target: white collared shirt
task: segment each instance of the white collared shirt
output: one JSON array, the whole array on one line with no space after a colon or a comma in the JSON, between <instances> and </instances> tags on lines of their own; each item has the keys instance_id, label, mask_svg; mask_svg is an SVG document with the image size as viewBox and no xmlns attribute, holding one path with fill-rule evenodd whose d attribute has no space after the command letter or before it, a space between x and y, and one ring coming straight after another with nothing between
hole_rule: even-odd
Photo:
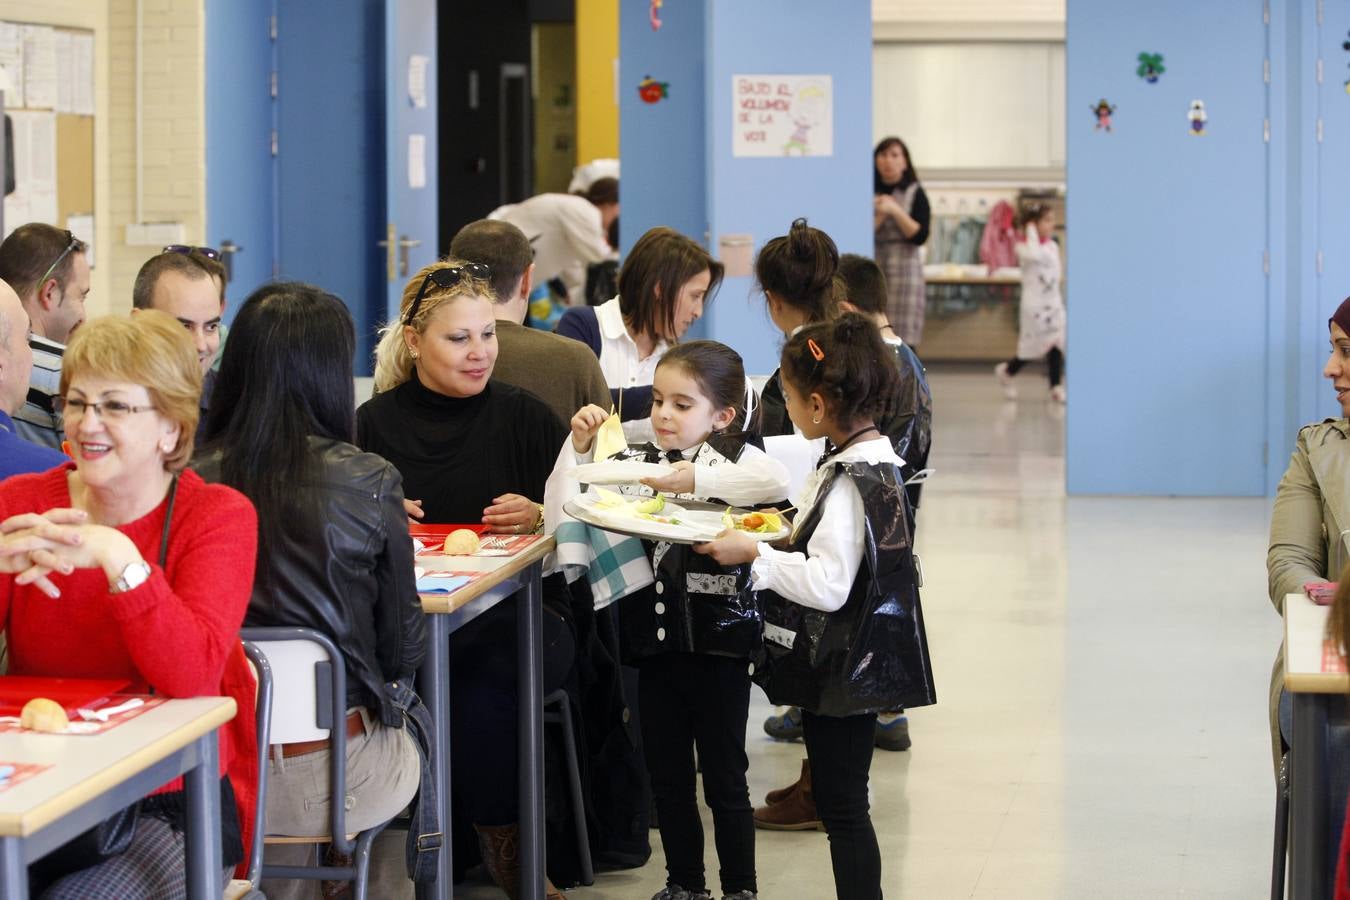
<instances>
[{"instance_id":1,"label":"white collared shirt","mask_svg":"<svg viewBox=\"0 0 1350 900\"><path fill-rule=\"evenodd\" d=\"M670 345L663 339L657 342L651 354L643 358L634 340L628 332L620 308L620 300L618 296L595 308L600 337L599 363L607 384L612 388L622 389L652 385L656 366ZM648 418L624 421L625 436L631 442L639 443L653 439L655 434Z\"/></svg>"},{"instance_id":2,"label":"white collared shirt","mask_svg":"<svg viewBox=\"0 0 1350 900\"><path fill-rule=\"evenodd\" d=\"M753 445L745 445L738 460L732 462L706 443L701 443L682 451L681 458L694 463L694 490L687 494L669 494L674 499L687 498L706 500L714 498L735 506L749 506L780 501L786 497L789 485L788 471L783 464ZM551 487L567 478L575 479L573 469L593 461L594 444L584 453L575 452L570 437L565 441L546 489L546 498ZM626 494L651 495L653 489L637 484L614 486L614 490Z\"/></svg>"},{"instance_id":3,"label":"white collared shirt","mask_svg":"<svg viewBox=\"0 0 1350 900\"><path fill-rule=\"evenodd\" d=\"M650 355L643 359L635 342L627 330L620 308L620 300L617 296L596 308L596 315L601 337L601 346L599 362L607 383L612 389L652 385L657 364L669 347L664 339L658 341Z\"/></svg>"},{"instance_id":4,"label":"white collared shirt","mask_svg":"<svg viewBox=\"0 0 1350 900\"><path fill-rule=\"evenodd\" d=\"M797 521L801 521L818 502L822 507L819 523L808 541L806 553L779 551L763 543L759 544L759 556L751 563L752 589L773 591L788 600L810 608L831 612L842 608L851 590L863 557L864 543L864 513L861 496L852 480L846 476L836 477L824 498L817 496L825 471L843 461L902 464L885 435L852 444L833 457L807 478L797 502Z\"/></svg>"}]
</instances>

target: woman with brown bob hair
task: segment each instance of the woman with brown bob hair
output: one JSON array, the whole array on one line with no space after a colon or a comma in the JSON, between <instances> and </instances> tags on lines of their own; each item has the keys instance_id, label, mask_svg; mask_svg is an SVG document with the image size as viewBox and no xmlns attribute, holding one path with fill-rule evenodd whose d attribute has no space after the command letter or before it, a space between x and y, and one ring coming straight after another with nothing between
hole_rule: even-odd
<instances>
[{"instance_id":1,"label":"woman with brown bob hair","mask_svg":"<svg viewBox=\"0 0 1350 900\"><path fill-rule=\"evenodd\" d=\"M698 243L666 226L648 230L635 244L624 261L618 278L619 296L597 307L574 307L564 312L555 329L556 333L584 342L595 352L625 426L625 433L630 441L649 440L653 435L650 428L651 388L656 366L665 350L684 336L716 293L724 274L724 267Z\"/></svg>"},{"instance_id":2,"label":"woman with brown bob hair","mask_svg":"<svg viewBox=\"0 0 1350 900\"><path fill-rule=\"evenodd\" d=\"M252 588L257 528L255 512L248 500L232 488L209 484L183 467L192 453L202 376L195 349L181 325L166 314L148 310L132 318L104 318L80 327L65 352L57 401L74 461L46 472L16 476L0 484L0 623L7 634L10 675L124 680L127 692L177 698L228 694L238 703L238 715L220 733L222 865L244 864L256 791L256 736L253 726L254 683L237 637ZM63 846L30 868L33 897L186 897L183 832L187 811L180 779L141 799L134 839L125 853L101 859Z\"/></svg>"}]
</instances>

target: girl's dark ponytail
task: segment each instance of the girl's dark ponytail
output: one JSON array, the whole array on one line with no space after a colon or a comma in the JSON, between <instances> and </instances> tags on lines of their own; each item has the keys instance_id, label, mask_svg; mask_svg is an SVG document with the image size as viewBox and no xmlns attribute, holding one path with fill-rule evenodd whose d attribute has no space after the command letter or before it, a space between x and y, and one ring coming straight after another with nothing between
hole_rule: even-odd
<instances>
[{"instance_id":1,"label":"girl's dark ponytail","mask_svg":"<svg viewBox=\"0 0 1350 900\"><path fill-rule=\"evenodd\" d=\"M899 387L899 378L892 352L882 339L875 323L858 313L845 313L833 321L808 325L791 338L783 349L781 361L783 375L794 390L804 395L818 393L828 402L833 417L841 423L865 418L875 421L889 406Z\"/></svg>"},{"instance_id":2,"label":"girl's dark ponytail","mask_svg":"<svg viewBox=\"0 0 1350 900\"><path fill-rule=\"evenodd\" d=\"M792 224L788 234L770 239L760 251L755 264L756 277L761 288L794 308L802 311L809 322L825 321L833 317L836 311L834 280L839 264L839 253L834 241L825 232L809 226L805 218L798 218Z\"/></svg>"}]
</instances>

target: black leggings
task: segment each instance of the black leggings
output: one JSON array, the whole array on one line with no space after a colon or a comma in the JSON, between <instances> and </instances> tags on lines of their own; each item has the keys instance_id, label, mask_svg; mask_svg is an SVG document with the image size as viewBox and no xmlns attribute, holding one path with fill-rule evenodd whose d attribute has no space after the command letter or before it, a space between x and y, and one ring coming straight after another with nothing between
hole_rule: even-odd
<instances>
[{"instance_id":1,"label":"black leggings","mask_svg":"<svg viewBox=\"0 0 1350 900\"><path fill-rule=\"evenodd\" d=\"M1065 359L1064 354L1058 347L1052 347L1046 355L1050 387L1055 387L1061 384ZM1007 362L1007 372L1010 377L1016 375L1028 360L1015 357Z\"/></svg>"},{"instance_id":2,"label":"black leggings","mask_svg":"<svg viewBox=\"0 0 1350 900\"><path fill-rule=\"evenodd\" d=\"M836 890L837 900L881 900L881 861L878 843L869 813L868 782L875 738L876 714L867 714L844 717L823 716L802 710L803 735L810 766L812 789L818 814L827 831Z\"/></svg>"},{"instance_id":3,"label":"black leggings","mask_svg":"<svg viewBox=\"0 0 1350 900\"><path fill-rule=\"evenodd\" d=\"M696 744L706 802L712 812L722 894L756 891L755 832L746 776L748 765L745 742L750 682L746 658L671 652L639 661L639 708L644 753L652 787L670 882L692 891L706 890L704 863L704 836L697 804L694 750Z\"/></svg>"}]
</instances>

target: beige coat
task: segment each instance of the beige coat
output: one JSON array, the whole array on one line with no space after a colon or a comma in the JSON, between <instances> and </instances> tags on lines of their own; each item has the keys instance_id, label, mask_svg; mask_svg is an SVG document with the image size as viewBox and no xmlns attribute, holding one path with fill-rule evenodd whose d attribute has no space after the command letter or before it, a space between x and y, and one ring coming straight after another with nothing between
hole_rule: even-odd
<instances>
[{"instance_id":1,"label":"beige coat","mask_svg":"<svg viewBox=\"0 0 1350 900\"><path fill-rule=\"evenodd\" d=\"M1308 581L1337 580L1350 559L1347 543L1350 533L1350 421L1340 417L1301 428L1290 463L1278 487L1273 509L1267 562L1269 595L1276 611L1282 615L1284 596L1300 592ZM1272 746L1277 768L1281 750L1278 722L1278 705L1283 686L1283 649L1282 645L1272 674L1270 700Z\"/></svg>"}]
</instances>

